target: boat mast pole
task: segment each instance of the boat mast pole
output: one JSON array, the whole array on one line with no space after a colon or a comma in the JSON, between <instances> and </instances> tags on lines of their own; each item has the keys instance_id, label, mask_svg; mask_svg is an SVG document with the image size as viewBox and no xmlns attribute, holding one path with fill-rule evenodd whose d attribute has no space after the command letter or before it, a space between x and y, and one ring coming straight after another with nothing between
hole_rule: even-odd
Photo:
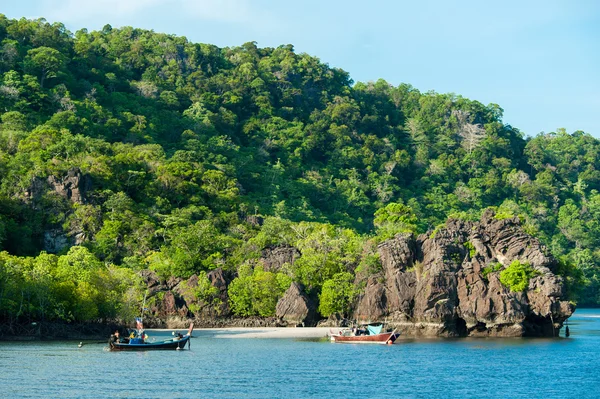
<instances>
[{"instance_id":1,"label":"boat mast pole","mask_svg":"<svg viewBox=\"0 0 600 399\"><path fill-rule=\"evenodd\" d=\"M142 306L140 319L142 320L142 324L143 322L143 316L145 308L146 298L147 298L148 290L146 290L144 297L143 304Z\"/></svg>"}]
</instances>

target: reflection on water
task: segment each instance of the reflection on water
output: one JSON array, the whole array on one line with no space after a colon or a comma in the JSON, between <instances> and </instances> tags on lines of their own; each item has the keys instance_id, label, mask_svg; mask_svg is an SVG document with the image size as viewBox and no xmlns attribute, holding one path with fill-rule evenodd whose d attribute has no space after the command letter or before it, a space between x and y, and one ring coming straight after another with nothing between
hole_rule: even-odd
<instances>
[{"instance_id":1,"label":"reflection on water","mask_svg":"<svg viewBox=\"0 0 600 399\"><path fill-rule=\"evenodd\" d=\"M190 351L108 353L104 342L87 342L79 349L76 342L34 342L0 343L0 398L131 398L249 397L253 398L276 397L302 398L306 397L423 398L594 398L600 393L600 310L578 310L569 323L571 338L541 339L483 339L402 340L396 345L369 346L332 344L326 340L258 339L217 339L208 331L195 332ZM168 336L170 332L154 331L149 334L158 340Z\"/></svg>"}]
</instances>

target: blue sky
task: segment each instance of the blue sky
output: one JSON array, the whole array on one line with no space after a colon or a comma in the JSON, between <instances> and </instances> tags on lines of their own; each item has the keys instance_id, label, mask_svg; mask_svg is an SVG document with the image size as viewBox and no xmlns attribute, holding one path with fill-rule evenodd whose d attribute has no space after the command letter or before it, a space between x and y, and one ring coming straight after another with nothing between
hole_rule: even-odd
<instances>
[{"instance_id":1,"label":"blue sky","mask_svg":"<svg viewBox=\"0 0 600 399\"><path fill-rule=\"evenodd\" d=\"M0 0L0 12L11 18L40 18L63 22L73 32L80 28L99 29L107 23L115 27L127 25L185 36L192 41L231 47L255 40L260 47L293 44L298 52L306 52L331 65L348 71L355 81L386 79L390 84L409 83L422 91L452 92L484 103L498 103L504 110L504 121L530 135L566 128L569 133L580 129L600 138L600 1L592 0L449 1L445 0L396 1L380 0L320 0L281 1L269 0Z\"/></svg>"}]
</instances>

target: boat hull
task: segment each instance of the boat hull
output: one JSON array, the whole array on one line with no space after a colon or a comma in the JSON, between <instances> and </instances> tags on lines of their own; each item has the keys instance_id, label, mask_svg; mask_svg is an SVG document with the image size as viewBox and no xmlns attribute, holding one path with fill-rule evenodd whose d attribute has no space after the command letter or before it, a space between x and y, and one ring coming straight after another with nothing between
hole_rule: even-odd
<instances>
[{"instance_id":1,"label":"boat hull","mask_svg":"<svg viewBox=\"0 0 600 399\"><path fill-rule=\"evenodd\" d=\"M175 338L159 342L139 343L123 343L110 340L109 343L109 349L112 351L135 351L158 350L173 350L184 349L187 344L189 344L192 334L194 325L191 323L189 328L187 334L178 339Z\"/></svg>"},{"instance_id":2,"label":"boat hull","mask_svg":"<svg viewBox=\"0 0 600 399\"><path fill-rule=\"evenodd\" d=\"M168 341L152 343L134 344L127 343L123 343L109 342L111 352L112 351L135 351L158 350L171 350L184 349L190 338L191 337L187 336L177 341Z\"/></svg>"},{"instance_id":3,"label":"boat hull","mask_svg":"<svg viewBox=\"0 0 600 399\"><path fill-rule=\"evenodd\" d=\"M363 335L353 336L335 335L331 335L332 341L338 343L346 343L377 344L391 344L395 342L398 336L394 331L390 333L382 333L374 335Z\"/></svg>"}]
</instances>

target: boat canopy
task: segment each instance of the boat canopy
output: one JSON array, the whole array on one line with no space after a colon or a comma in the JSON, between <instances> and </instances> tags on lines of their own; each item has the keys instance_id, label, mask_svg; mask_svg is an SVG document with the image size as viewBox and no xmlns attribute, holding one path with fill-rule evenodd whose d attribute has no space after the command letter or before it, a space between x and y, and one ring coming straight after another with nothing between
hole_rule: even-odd
<instances>
[{"instance_id":1,"label":"boat canopy","mask_svg":"<svg viewBox=\"0 0 600 399\"><path fill-rule=\"evenodd\" d=\"M369 335L376 335L381 333L383 326L384 325L380 324L378 325L368 325L367 328L369 332Z\"/></svg>"}]
</instances>

